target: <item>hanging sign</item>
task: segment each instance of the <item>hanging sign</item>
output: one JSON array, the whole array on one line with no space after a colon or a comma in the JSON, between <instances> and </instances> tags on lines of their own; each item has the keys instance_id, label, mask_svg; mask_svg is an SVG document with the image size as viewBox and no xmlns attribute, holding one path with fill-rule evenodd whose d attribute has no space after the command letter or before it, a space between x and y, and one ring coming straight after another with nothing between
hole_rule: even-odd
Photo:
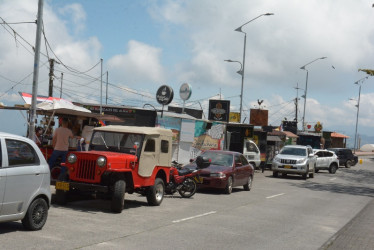
<instances>
[{"instance_id":1,"label":"hanging sign","mask_svg":"<svg viewBox=\"0 0 374 250\"><path fill-rule=\"evenodd\" d=\"M185 101L189 99L192 93L192 89L190 84L186 83L185 83L181 85L179 93L181 98L181 99Z\"/></svg>"},{"instance_id":2,"label":"hanging sign","mask_svg":"<svg viewBox=\"0 0 374 250\"><path fill-rule=\"evenodd\" d=\"M172 88L166 85L162 85L157 91L156 95L156 99L158 103L162 105L166 105L170 104L173 99L173 94L174 96L173 90Z\"/></svg>"}]
</instances>

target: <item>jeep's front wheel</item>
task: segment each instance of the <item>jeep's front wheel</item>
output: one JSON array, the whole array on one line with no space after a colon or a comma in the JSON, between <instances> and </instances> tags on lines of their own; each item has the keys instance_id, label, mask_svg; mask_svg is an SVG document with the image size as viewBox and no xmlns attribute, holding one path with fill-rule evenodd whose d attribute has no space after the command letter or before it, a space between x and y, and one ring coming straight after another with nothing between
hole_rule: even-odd
<instances>
[{"instance_id":1,"label":"jeep's front wheel","mask_svg":"<svg viewBox=\"0 0 374 250\"><path fill-rule=\"evenodd\" d=\"M111 210L116 213L121 213L124 207L125 198L126 184L124 180L118 180L114 185L114 190L111 203Z\"/></svg>"},{"instance_id":2,"label":"jeep's front wheel","mask_svg":"<svg viewBox=\"0 0 374 250\"><path fill-rule=\"evenodd\" d=\"M156 178L153 186L149 187L147 194L147 201L150 206L159 206L161 203L163 199L165 190L165 186L163 180L159 178Z\"/></svg>"}]
</instances>

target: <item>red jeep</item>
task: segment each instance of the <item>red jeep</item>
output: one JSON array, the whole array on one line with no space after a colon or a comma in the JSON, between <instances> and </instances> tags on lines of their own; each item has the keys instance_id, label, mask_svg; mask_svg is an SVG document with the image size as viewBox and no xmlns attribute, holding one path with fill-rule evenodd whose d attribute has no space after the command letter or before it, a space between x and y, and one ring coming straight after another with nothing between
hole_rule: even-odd
<instances>
[{"instance_id":1,"label":"red jeep","mask_svg":"<svg viewBox=\"0 0 374 250\"><path fill-rule=\"evenodd\" d=\"M113 125L111 126L99 127L94 129L89 147L89 151L73 152L69 152L66 163L67 171L66 175L61 177L56 182L56 200L58 204L62 204L66 203L69 193L78 192L87 192L106 194L111 198L111 210L117 213L121 213L124 206L125 192L130 193L136 192L142 194L147 197L148 204L152 206L157 206L161 204L164 196L165 184L169 182L172 148L172 134L171 130L161 128L124 126Z\"/></svg>"}]
</instances>

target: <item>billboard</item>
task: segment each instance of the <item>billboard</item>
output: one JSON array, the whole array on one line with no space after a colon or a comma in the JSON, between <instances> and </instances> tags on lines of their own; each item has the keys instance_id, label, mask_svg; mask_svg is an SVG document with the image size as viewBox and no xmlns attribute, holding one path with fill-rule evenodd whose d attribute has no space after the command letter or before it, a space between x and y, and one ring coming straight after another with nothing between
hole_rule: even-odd
<instances>
[{"instance_id":1,"label":"billboard","mask_svg":"<svg viewBox=\"0 0 374 250\"><path fill-rule=\"evenodd\" d=\"M228 100L209 100L209 114L208 118L209 120L218 121L227 122L229 121L230 107L230 101Z\"/></svg>"},{"instance_id":2,"label":"billboard","mask_svg":"<svg viewBox=\"0 0 374 250\"><path fill-rule=\"evenodd\" d=\"M255 126L268 126L268 110L260 109L250 109L250 124L251 124Z\"/></svg>"},{"instance_id":3,"label":"billboard","mask_svg":"<svg viewBox=\"0 0 374 250\"><path fill-rule=\"evenodd\" d=\"M229 119L230 124L231 122L240 123L240 112L232 112L228 113L230 114Z\"/></svg>"}]
</instances>

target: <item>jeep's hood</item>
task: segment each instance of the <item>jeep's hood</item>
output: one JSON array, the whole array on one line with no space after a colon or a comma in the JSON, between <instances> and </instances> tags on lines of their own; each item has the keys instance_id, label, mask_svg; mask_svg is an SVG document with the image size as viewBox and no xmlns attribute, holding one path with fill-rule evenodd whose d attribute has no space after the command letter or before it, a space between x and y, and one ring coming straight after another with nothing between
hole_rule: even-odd
<instances>
[{"instance_id":1,"label":"jeep's hood","mask_svg":"<svg viewBox=\"0 0 374 250\"><path fill-rule=\"evenodd\" d=\"M284 159L288 159L295 160L304 159L308 157L306 156L290 155L283 154L279 154L275 156L278 158Z\"/></svg>"},{"instance_id":2,"label":"jeep's hood","mask_svg":"<svg viewBox=\"0 0 374 250\"><path fill-rule=\"evenodd\" d=\"M114 159L117 159L121 161L128 160L134 161L137 157L135 155L131 154L121 153L117 152L103 151L74 151L76 152L72 152L77 155L78 159L81 155L81 157L92 157L96 158L100 156L105 156L109 161L109 159L114 163L116 163L112 161L117 161Z\"/></svg>"}]
</instances>

